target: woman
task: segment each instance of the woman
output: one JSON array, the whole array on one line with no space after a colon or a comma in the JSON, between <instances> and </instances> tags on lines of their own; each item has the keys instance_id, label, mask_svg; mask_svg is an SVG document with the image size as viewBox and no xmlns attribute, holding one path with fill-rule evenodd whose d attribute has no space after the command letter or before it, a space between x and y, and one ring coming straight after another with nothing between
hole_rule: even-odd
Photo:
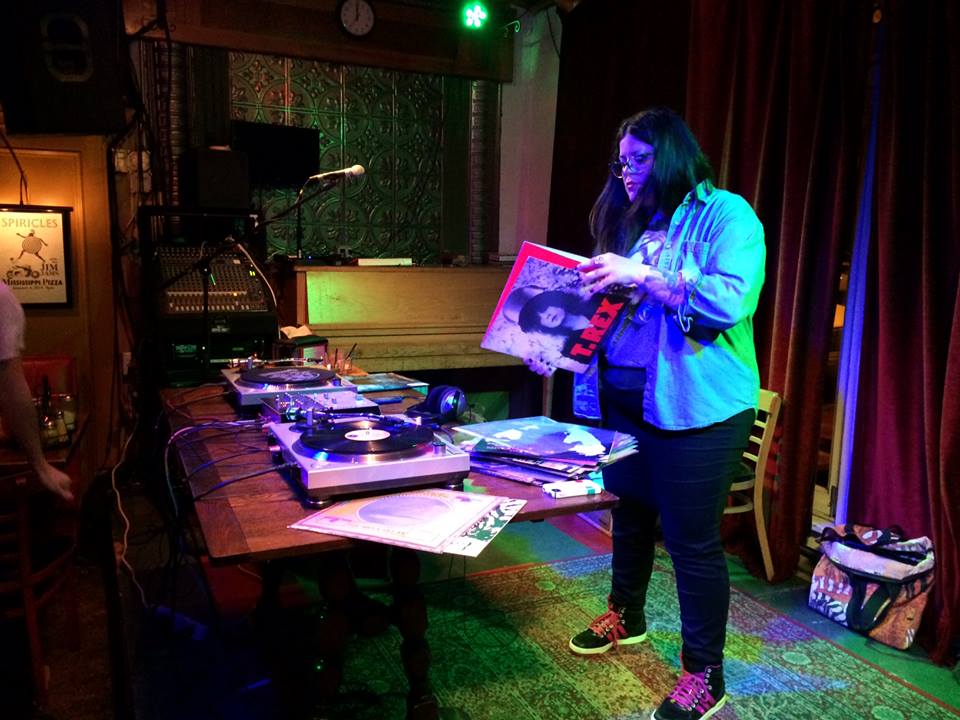
<instances>
[{"instance_id":1,"label":"woman","mask_svg":"<svg viewBox=\"0 0 960 720\"><path fill-rule=\"evenodd\" d=\"M569 642L575 654L600 654L615 646L642 642L646 636L644 606L654 558L657 517L676 573L682 635L681 674L676 686L652 715L658 720L690 720L711 717L726 701L722 667L730 582L720 538L720 523L730 481L746 444L760 390L751 323L764 277L765 252L762 226L746 200L713 186L711 167L685 122L671 110L654 108L625 119L616 135L611 173L590 214L590 228L596 243L595 256L578 268L586 287L594 293L618 286L632 291L632 304L611 334L597 361L574 380L574 410L580 416L602 419L603 426L637 436L639 452L604 470L604 486L621 498L613 513L612 581L607 610ZM530 357L527 365L543 375L554 368Z\"/></svg>"}]
</instances>

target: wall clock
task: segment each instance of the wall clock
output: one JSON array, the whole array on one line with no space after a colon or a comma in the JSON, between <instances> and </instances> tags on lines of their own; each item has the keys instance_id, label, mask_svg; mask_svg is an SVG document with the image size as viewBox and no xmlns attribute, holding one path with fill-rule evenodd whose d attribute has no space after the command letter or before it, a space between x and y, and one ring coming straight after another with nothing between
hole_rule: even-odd
<instances>
[{"instance_id":1,"label":"wall clock","mask_svg":"<svg viewBox=\"0 0 960 720\"><path fill-rule=\"evenodd\" d=\"M337 20L342 30L352 37L363 37L367 35L373 30L376 20L376 14L371 0L340 0L337 9Z\"/></svg>"}]
</instances>

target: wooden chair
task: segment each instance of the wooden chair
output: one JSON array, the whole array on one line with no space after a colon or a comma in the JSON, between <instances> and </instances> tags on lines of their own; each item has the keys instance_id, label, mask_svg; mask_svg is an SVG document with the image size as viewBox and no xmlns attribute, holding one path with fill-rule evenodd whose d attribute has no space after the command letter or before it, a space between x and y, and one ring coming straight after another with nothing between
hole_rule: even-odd
<instances>
[{"instance_id":1,"label":"wooden chair","mask_svg":"<svg viewBox=\"0 0 960 720\"><path fill-rule=\"evenodd\" d=\"M761 388L757 416L749 436L748 445L743 454L743 474L737 476L731 486L728 504L724 511L725 515L753 511L757 534L767 579L772 579L774 570L769 545L763 499L764 481L768 461L773 443L782 401L780 396L775 392Z\"/></svg>"},{"instance_id":2,"label":"wooden chair","mask_svg":"<svg viewBox=\"0 0 960 720\"><path fill-rule=\"evenodd\" d=\"M24 620L29 650L31 675L35 690L35 703L42 708L48 698L48 672L41 637L40 612L63 588L67 594L68 637L74 645L77 641L79 625L76 570L74 560L76 532L72 520L64 533L52 533L50 537L38 537L38 519L30 517L36 514L37 500L40 504L44 530L55 525L54 518L46 516L56 502L48 493L31 489L28 485L29 475L20 474L0 478L0 621Z\"/></svg>"}]
</instances>

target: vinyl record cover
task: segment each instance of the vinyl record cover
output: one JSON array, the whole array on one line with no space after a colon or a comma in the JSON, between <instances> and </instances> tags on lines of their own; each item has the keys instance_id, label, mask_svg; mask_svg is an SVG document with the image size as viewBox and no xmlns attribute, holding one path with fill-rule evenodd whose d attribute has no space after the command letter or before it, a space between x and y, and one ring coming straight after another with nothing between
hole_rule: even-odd
<instances>
[{"instance_id":1,"label":"vinyl record cover","mask_svg":"<svg viewBox=\"0 0 960 720\"><path fill-rule=\"evenodd\" d=\"M515 458L477 457L471 456L471 471L511 480L525 484L536 485L542 485L546 483L571 480L588 479L602 482L602 475L599 470L583 469L571 473L555 471L545 467L520 462Z\"/></svg>"},{"instance_id":2,"label":"vinyl record cover","mask_svg":"<svg viewBox=\"0 0 960 720\"><path fill-rule=\"evenodd\" d=\"M520 358L540 357L556 367L576 372L584 372L627 302L627 296L607 293L588 294L584 289L576 266L587 258L524 241L481 342L481 347Z\"/></svg>"},{"instance_id":3,"label":"vinyl record cover","mask_svg":"<svg viewBox=\"0 0 960 720\"><path fill-rule=\"evenodd\" d=\"M525 504L524 500L435 488L422 489L343 501L317 512L290 526L294 528L412 548L437 553L450 553L475 557Z\"/></svg>"},{"instance_id":4,"label":"vinyl record cover","mask_svg":"<svg viewBox=\"0 0 960 720\"><path fill-rule=\"evenodd\" d=\"M427 388L427 383L392 372L382 372L362 375L347 375L343 377L356 386L357 392L362 393L415 388Z\"/></svg>"},{"instance_id":5,"label":"vinyl record cover","mask_svg":"<svg viewBox=\"0 0 960 720\"><path fill-rule=\"evenodd\" d=\"M472 453L510 455L584 465L597 465L607 462L612 454L635 443L632 436L607 429L557 421L544 416L535 416L458 426L454 429L454 442L461 448Z\"/></svg>"}]
</instances>

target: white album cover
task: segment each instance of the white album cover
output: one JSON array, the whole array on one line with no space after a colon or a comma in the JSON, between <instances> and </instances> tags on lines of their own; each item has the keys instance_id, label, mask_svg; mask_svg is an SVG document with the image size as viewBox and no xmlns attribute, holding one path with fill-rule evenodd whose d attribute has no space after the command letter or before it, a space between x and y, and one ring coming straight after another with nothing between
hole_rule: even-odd
<instances>
[{"instance_id":1,"label":"white album cover","mask_svg":"<svg viewBox=\"0 0 960 720\"><path fill-rule=\"evenodd\" d=\"M380 496L360 498L338 502L288 527L395 545L437 553L449 553L476 557L522 507L525 501L502 497L436 488L425 488Z\"/></svg>"}]
</instances>

